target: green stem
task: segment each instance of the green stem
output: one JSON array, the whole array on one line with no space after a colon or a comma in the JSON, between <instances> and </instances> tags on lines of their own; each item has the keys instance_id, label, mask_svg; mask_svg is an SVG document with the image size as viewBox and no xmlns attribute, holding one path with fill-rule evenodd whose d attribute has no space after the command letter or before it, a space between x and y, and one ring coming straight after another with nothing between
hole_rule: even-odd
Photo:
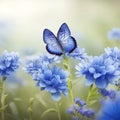
<instances>
[{"instance_id":1,"label":"green stem","mask_svg":"<svg viewBox=\"0 0 120 120\"><path fill-rule=\"evenodd\" d=\"M29 112L29 120L32 120L32 112Z\"/></svg>"},{"instance_id":2,"label":"green stem","mask_svg":"<svg viewBox=\"0 0 120 120\"><path fill-rule=\"evenodd\" d=\"M61 116L59 107L59 103L56 103L56 107L58 115L58 120L61 120Z\"/></svg>"},{"instance_id":3,"label":"green stem","mask_svg":"<svg viewBox=\"0 0 120 120\"><path fill-rule=\"evenodd\" d=\"M5 120L5 114L4 116L5 106L5 97L6 99L5 90L5 83L6 77L2 77L1 86L1 109L2 107L1 115L1 119L4 120Z\"/></svg>"},{"instance_id":4,"label":"green stem","mask_svg":"<svg viewBox=\"0 0 120 120\"><path fill-rule=\"evenodd\" d=\"M29 114L29 120L32 120L33 116L33 111L32 107L33 107L34 98L30 98L29 102L29 106L28 110Z\"/></svg>"},{"instance_id":5,"label":"green stem","mask_svg":"<svg viewBox=\"0 0 120 120\"><path fill-rule=\"evenodd\" d=\"M69 62L68 58L64 57L64 62L63 60L64 67L68 72L69 73L68 80L68 86L69 92L71 99L72 103L74 103L74 100L72 88L72 83L71 72L69 64Z\"/></svg>"},{"instance_id":6,"label":"green stem","mask_svg":"<svg viewBox=\"0 0 120 120\"><path fill-rule=\"evenodd\" d=\"M71 79L68 79L68 85L69 91L71 98L72 103L74 103L74 100L72 88L72 83Z\"/></svg>"},{"instance_id":7,"label":"green stem","mask_svg":"<svg viewBox=\"0 0 120 120\"><path fill-rule=\"evenodd\" d=\"M93 85L93 83L90 87L86 101L87 105L89 105L89 100L92 93Z\"/></svg>"}]
</instances>

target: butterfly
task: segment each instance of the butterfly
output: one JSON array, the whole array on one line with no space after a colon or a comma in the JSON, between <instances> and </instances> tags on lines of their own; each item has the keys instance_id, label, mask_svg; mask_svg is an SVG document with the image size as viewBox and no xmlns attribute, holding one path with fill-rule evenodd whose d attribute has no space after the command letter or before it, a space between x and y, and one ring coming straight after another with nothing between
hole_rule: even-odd
<instances>
[{"instance_id":1,"label":"butterfly","mask_svg":"<svg viewBox=\"0 0 120 120\"><path fill-rule=\"evenodd\" d=\"M57 38L49 29L45 29L43 32L43 39L46 45L46 48L47 50L50 54L59 55L59 56L66 53L71 53L77 46L77 44L75 38L72 37L71 34L70 30L67 24L65 23L63 23L60 27L57 34Z\"/></svg>"}]
</instances>

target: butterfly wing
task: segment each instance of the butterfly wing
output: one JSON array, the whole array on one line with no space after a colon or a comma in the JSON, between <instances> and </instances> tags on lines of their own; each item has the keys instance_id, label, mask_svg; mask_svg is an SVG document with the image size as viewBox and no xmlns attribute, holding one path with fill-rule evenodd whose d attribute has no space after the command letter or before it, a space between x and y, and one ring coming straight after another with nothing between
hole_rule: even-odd
<instances>
[{"instance_id":1,"label":"butterfly wing","mask_svg":"<svg viewBox=\"0 0 120 120\"><path fill-rule=\"evenodd\" d=\"M63 23L60 28L57 35L58 40L61 45L63 50L64 50L65 53L71 53L77 46L76 40L72 37L71 38L71 33L69 29L69 28L66 23Z\"/></svg>"},{"instance_id":2,"label":"butterfly wing","mask_svg":"<svg viewBox=\"0 0 120 120\"><path fill-rule=\"evenodd\" d=\"M46 29L43 31L43 39L46 44L46 48L48 52L52 54L61 55L63 52L60 45L59 44L56 37L55 36L50 30Z\"/></svg>"}]
</instances>

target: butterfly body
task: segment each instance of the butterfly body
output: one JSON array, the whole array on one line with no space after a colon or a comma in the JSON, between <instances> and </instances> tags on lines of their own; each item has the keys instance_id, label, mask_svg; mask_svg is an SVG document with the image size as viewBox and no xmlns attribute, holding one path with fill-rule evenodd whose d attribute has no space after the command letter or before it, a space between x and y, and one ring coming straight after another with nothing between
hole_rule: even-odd
<instances>
[{"instance_id":1,"label":"butterfly body","mask_svg":"<svg viewBox=\"0 0 120 120\"><path fill-rule=\"evenodd\" d=\"M58 31L57 36L57 38L49 29L45 29L43 33L43 39L46 44L46 48L49 53L57 55L61 55L65 53L71 53L77 46L75 39L71 36L71 33L66 23L63 23Z\"/></svg>"}]
</instances>

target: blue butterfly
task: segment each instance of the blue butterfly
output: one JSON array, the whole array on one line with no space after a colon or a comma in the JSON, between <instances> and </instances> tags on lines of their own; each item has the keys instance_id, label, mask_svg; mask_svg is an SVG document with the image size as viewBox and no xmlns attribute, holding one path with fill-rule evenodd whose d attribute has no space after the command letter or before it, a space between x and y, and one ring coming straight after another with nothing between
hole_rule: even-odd
<instances>
[{"instance_id":1,"label":"blue butterfly","mask_svg":"<svg viewBox=\"0 0 120 120\"><path fill-rule=\"evenodd\" d=\"M57 38L50 30L46 29L43 31L43 39L46 44L46 48L49 53L57 55L61 55L67 53L71 53L77 46L76 40L71 36L71 32L70 32L69 28L66 23L63 23L59 29L57 34Z\"/></svg>"}]
</instances>

